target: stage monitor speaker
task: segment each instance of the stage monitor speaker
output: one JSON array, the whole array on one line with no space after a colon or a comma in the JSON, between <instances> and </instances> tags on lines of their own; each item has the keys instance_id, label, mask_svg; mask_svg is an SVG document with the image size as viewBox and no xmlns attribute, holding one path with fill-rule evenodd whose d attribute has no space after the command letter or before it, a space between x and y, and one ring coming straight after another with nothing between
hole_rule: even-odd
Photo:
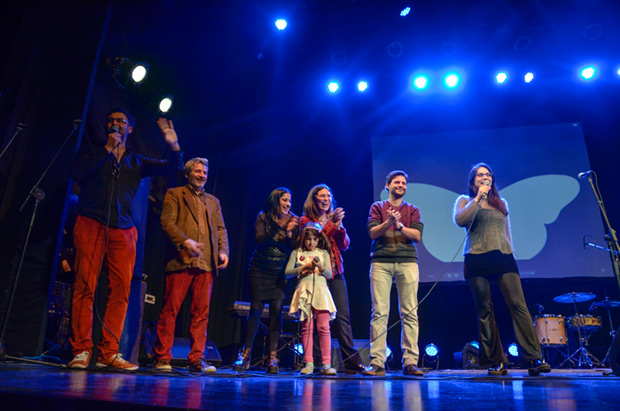
<instances>
[{"instance_id":1,"label":"stage monitor speaker","mask_svg":"<svg viewBox=\"0 0 620 411\"><path fill-rule=\"evenodd\" d=\"M336 339L332 339L331 345L332 349L331 355L332 363L332 367L336 369L339 372L345 372L345 366L343 362L342 352L341 352L339 344ZM370 359L370 344L369 340L363 339L354 339L354 344L359 353L364 366L368 367Z\"/></svg>"},{"instance_id":2,"label":"stage monitor speaker","mask_svg":"<svg viewBox=\"0 0 620 411\"><path fill-rule=\"evenodd\" d=\"M175 338L173 347L172 348L172 357L171 364L175 366L184 366L188 365L188 356L191 350L189 338ZM209 340L206 344L204 353L204 357L206 361L217 367L222 365L221 357L215 344Z\"/></svg>"}]
</instances>

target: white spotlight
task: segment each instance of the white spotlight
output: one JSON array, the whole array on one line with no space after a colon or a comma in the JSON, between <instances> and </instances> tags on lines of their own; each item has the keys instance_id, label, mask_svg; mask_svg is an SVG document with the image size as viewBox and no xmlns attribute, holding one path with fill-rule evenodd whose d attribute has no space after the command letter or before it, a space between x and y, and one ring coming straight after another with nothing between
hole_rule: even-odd
<instances>
[{"instance_id":1,"label":"white spotlight","mask_svg":"<svg viewBox=\"0 0 620 411\"><path fill-rule=\"evenodd\" d=\"M365 81L359 81L357 86L359 91L361 92L365 92L368 88L368 83Z\"/></svg>"},{"instance_id":2,"label":"white spotlight","mask_svg":"<svg viewBox=\"0 0 620 411\"><path fill-rule=\"evenodd\" d=\"M524 77L524 81L527 83L530 83L534 78L534 74L531 72L527 72Z\"/></svg>"},{"instance_id":3,"label":"white spotlight","mask_svg":"<svg viewBox=\"0 0 620 411\"><path fill-rule=\"evenodd\" d=\"M503 72L499 72L495 77L498 84L502 84L506 82L508 78L508 77L507 73Z\"/></svg>"},{"instance_id":4,"label":"white spotlight","mask_svg":"<svg viewBox=\"0 0 620 411\"><path fill-rule=\"evenodd\" d=\"M327 86L328 89L331 94L336 93L340 88L340 86L338 82L334 81L330 81Z\"/></svg>"},{"instance_id":5,"label":"white spotlight","mask_svg":"<svg viewBox=\"0 0 620 411\"><path fill-rule=\"evenodd\" d=\"M275 25L278 29L279 30L284 30L287 26L287 21L283 19L278 19L275 21Z\"/></svg>"},{"instance_id":6,"label":"white spotlight","mask_svg":"<svg viewBox=\"0 0 620 411\"><path fill-rule=\"evenodd\" d=\"M166 113L171 109L173 104L173 100L172 96L164 96L161 100L159 104L159 109L161 113Z\"/></svg>"},{"instance_id":7,"label":"white spotlight","mask_svg":"<svg viewBox=\"0 0 620 411\"><path fill-rule=\"evenodd\" d=\"M596 68L593 66L590 66L583 68L580 73L580 75L583 79L588 80L589 80L593 79L596 73Z\"/></svg>"},{"instance_id":8,"label":"white spotlight","mask_svg":"<svg viewBox=\"0 0 620 411\"><path fill-rule=\"evenodd\" d=\"M130 70L130 75L134 83L137 84L141 83L144 80L148 73L148 65L145 63L138 63Z\"/></svg>"}]
</instances>

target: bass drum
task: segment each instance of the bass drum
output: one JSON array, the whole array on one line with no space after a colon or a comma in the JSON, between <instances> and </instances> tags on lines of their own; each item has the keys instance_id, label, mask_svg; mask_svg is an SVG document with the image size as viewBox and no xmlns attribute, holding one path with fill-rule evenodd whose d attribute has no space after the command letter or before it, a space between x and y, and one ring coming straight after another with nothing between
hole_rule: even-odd
<instances>
[{"instance_id":1,"label":"bass drum","mask_svg":"<svg viewBox=\"0 0 620 411\"><path fill-rule=\"evenodd\" d=\"M542 346L549 347L559 347L566 346L568 342L565 325L565 319L562 315L548 314L533 317L534 323L534 327L540 343Z\"/></svg>"}]
</instances>

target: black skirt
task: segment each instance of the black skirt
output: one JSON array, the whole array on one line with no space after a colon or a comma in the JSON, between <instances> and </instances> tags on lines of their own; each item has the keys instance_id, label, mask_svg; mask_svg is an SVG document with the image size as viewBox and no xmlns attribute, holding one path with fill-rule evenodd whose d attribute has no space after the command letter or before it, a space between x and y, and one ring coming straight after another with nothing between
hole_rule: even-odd
<instances>
[{"instance_id":1,"label":"black skirt","mask_svg":"<svg viewBox=\"0 0 620 411\"><path fill-rule=\"evenodd\" d=\"M498 250L494 250L489 252L481 254L466 254L464 261L464 278L467 279L475 277L489 277L501 275L507 273L513 272L518 274L519 271L515 260L513 254L504 254Z\"/></svg>"},{"instance_id":2,"label":"black skirt","mask_svg":"<svg viewBox=\"0 0 620 411\"><path fill-rule=\"evenodd\" d=\"M281 252L274 247L270 248L255 251L251 260L248 272L249 276L250 284L251 297L253 301L261 301L277 299L285 300L286 294L286 279L284 273L285 266L288 261L288 254Z\"/></svg>"}]
</instances>

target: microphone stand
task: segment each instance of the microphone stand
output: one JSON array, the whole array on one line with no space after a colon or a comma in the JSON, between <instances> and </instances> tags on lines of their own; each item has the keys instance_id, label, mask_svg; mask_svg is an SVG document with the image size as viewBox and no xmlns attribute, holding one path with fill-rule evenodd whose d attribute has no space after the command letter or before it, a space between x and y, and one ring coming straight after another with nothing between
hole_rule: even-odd
<instances>
[{"instance_id":1,"label":"microphone stand","mask_svg":"<svg viewBox=\"0 0 620 411\"><path fill-rule=\"evenodd\" d=\"M17 360L21 358L7 356L4 344L5 335L17 287L29 241L39 203L45 198L45 193L38 186L45 176L69 140L81 124L81 120L73 120L73 128L56 153L39 179L31 189L28 196L18 211L21 212L31 197L35 198L35 203L23 247L16 275L13 283L8 305L5 314L2 329L0 336L0 360L10 359Z\"/></svg>"},{"instance_id":2,"label":"microphone stand","mask_svg":"<svg viewBox=\"0 0 620 411\"><path fill-rule=\"evenodd\" d=\"M5 147L0 155L0 160L4 155L9 147L20 133L22 132L24 128L27 128L27 124L23 123L18 123L17 127L15 132Z\"/></svg>"},{"instance_id":3,"label":"microphone stand","mask_svg":"<svg viewBox=\"0 0 620 411\"><path fill-rule=\"evenodd\" d=\"M590 172L587 177L592 188L602 214L607 233L605 237L609 247L610 256L612 261L612 265L619 289L620 289L620 247L616 233L616 231L612 228L608 218L600 191L598 189L598 182L594 183L592 176L593 174L597 178L595 172Z\"/></svg>"}]
</instances>

